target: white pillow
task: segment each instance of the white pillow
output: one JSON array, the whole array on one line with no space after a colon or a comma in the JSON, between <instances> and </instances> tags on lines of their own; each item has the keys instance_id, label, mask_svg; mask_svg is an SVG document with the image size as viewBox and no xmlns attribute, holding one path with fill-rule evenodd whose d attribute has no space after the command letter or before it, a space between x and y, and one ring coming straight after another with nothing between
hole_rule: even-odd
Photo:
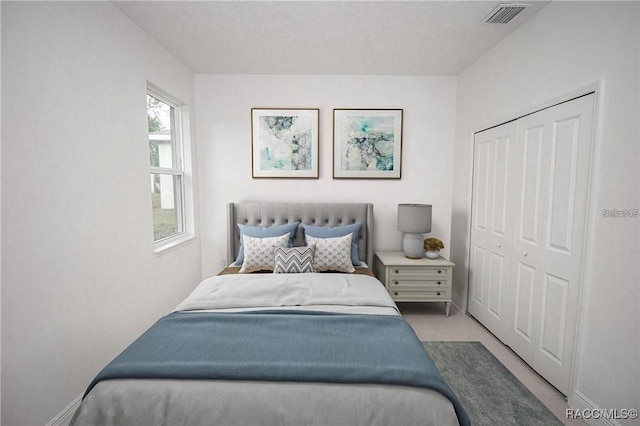
<instances>
[{"instance_id":1,"label":"white pillow","mask_svg":"<svg viewBox=\"0 0 640 426\"><path fill-rule=\"evenodd\" d=\"M318 272L328 271L345 272L351 273L355 271L351 259L351 245L352 235L350 234L341 237L327 238L319 238L308 236L306 237L309 245L315 244L316 248L314 258L314 269Z\"/></svg>"},{"instance_id":2,"label":"white pillow","mask_svg":"<svg viewBox=\"0 0 640 426\"><path fill-rule=\"evenodd\" d=\"M244 258L240 273L247 273L259 271L273 271L275 262L274 251L274 246L287 247L289 239L289 233L275 237L257 238L243 235L244 253Z\"/></svg>"}]
</instances>

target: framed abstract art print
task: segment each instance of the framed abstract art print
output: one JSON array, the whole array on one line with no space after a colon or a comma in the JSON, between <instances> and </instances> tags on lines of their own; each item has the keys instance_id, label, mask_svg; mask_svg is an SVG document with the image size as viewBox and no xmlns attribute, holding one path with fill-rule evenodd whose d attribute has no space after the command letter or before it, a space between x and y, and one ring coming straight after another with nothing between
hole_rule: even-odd
<instances>
[{"instance_id":1,"label":"framed abstract art print","mask_svg":"<svg viewBox=\"0 0 640 426\"><path fill-rule=\"evenodd\" d=\"M252 178L318 178L319 109L276 109L252 108Z\"/></svg>"},{"instance_id":2,"label":"framed abstract art print","mask_svg":"<svg viewBox=\"0 0 640 426\"><path fill-rule=\"evenodd\" d=\"M402 130L403 109L334 109L333 162L333 178L366 178L401 179Z\"/></svg>"}]
</instances>

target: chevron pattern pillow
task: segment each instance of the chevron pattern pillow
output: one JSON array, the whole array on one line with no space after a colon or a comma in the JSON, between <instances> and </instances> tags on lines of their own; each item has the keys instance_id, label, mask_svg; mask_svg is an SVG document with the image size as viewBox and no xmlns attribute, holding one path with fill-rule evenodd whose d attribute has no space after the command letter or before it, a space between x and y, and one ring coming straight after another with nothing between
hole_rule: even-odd
<instances>
[{"instance_id":1,"label":"chevron pattern pillow","mask_svg":"<svg viewBox=\"0 0 640 426\"><path fill-rule=\"evenodd\" d=\"M289 233L277 237L255 238L244 235L244 258L240 273L248 273L260 271L273 271L274 265L274 246L285 247L288 245L289 237Z\"/></svg>"},{"instance_id":2,"label":"chevron pattern pillow","mask_svg":"<svg viewBox=\"0 0 640 426\"><path fill-rule=\"evenodd\" d=\"M311 273L315 272L313 265L315 249L315 245L308 245L310 246L288 248L286 247L274 247L274 253L275 261L273 273Z\"/></svg>"},{"instance_id":3,"label":"chevron pattern pillow","mask_svg":"<svg viewBox=\"0 0 640 426\"><path fill-rule=\"evenodd\" d=\"M354 267L351 260L351 245L352 235L349 234L341 237L327 238L319 238L308 236L306 237L309 244L314 244L316 247L313 266L316 272L332 271L339 272L346 272L351 273L355 271Z\"/></svg>"}]
</instances>

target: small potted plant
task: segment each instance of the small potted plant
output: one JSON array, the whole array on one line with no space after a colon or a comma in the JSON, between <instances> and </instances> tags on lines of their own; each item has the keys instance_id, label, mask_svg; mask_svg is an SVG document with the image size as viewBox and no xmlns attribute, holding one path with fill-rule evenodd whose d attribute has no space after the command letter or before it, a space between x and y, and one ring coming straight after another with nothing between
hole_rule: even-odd
<instances>
[{"instance_id":1,"label":"small potted plant","mask_svg":"<svg viewBox=\"0 0 640 426\"><path fill-rule=\"evenodd\" d=\"M424 240L424 248L426 251L426 258L436 259L440 256L439 251L445 248L443 242L436 238L429 238Z\"/></svg>"}]
</instances>

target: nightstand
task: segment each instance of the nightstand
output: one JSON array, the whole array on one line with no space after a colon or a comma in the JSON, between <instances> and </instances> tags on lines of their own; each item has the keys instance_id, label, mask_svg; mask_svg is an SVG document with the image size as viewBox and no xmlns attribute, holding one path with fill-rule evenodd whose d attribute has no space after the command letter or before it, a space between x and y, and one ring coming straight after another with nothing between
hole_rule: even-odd
<instances>
[{"instance_id":1,"label":"nightstand","mask_svg":"<svg viewBox=\"0 0 640 426\"><path fill-rule=\"evenodd\" d=\"M384 284L394 301L399 302L445 302L446 316L449 316L451 301L451 288L453 263L441 257L437 259L422 258L418 259L407 259L402 252L375 252L374 271L377 278Z\"/></svg>"}]
</instances>

